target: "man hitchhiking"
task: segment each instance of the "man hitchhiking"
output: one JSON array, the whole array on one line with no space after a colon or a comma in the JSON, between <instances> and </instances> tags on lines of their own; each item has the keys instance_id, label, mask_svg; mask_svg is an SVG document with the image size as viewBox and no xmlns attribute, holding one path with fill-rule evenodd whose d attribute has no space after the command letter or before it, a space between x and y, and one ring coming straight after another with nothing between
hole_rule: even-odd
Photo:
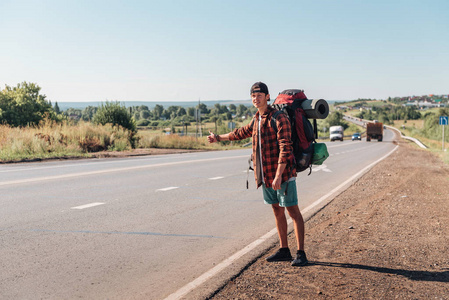
<instances>
[{"instance_id":1,"label":"man hitchhiking","mask_svg":"<svg viewBox=\"0 0 449 300\"><path fill-rule=\"evenodd\" d=\"M270 99L268 88L263 82L256 82L250 89L252 103L258 110L250 123L227 134L217 135L211 132L208 138L209 143L228 140L239 140L252 137L252 154L255 177L257 187L262 186L264 202L271 205L275 216L276 225L280 241L280 248L277 252L265 259L270 262L277 261L292 261L292 266L302 266L308 263L304 249L304 221L298 206L297 194L295 178L296 174L291 137L291 125L286 115L282 113L276 118L277 132L271 126L271 117L276 110L267 104ZM287 232L287 221L285 213L285 207L293 222L298 250L294 261L291 255L288 245Z\"/></svg>"}]
</instances>

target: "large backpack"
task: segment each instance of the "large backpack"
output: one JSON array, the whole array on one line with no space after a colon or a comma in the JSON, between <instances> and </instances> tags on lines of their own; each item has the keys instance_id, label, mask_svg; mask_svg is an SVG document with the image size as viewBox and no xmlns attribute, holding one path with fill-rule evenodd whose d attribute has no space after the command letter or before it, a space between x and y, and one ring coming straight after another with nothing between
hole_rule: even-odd
<instances>
[{"instance_id":1,"label":"large backpack","mask_svg":"<svg viewBox=\"0 0 449 300\"><path fill-rule=\"evenodd\" d=\"M291 137L293 145L293 155L294 153L296 171L301 172L307 169L310 169L309 175L311 174L312 162L314 154L314 144L317 131L316 120L314 119L315 128L307 118L305 113L301 106L302 104L307 98L303 90L293 89L281 91L272 105L271 106L279 110L272 114L271 125L277 132L276 119L280 113L286 113L291 124L292 133Z\"/></svg>"}]
</instances>

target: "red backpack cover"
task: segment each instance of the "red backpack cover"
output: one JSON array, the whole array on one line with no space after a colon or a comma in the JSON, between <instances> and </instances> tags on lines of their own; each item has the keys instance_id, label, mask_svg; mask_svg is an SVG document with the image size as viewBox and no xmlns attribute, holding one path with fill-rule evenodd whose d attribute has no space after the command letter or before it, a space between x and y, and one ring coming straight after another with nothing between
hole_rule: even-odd
<instances>
[{"instance_id":1,"label":"red backpack cover","mask_svg":"<svg viewBox=\"0 0 449 300\"><path fill-rule=\"evenodd\" d=\"M296 168L298 173L310 167L313 154L313 143L315 140L314 128L307 118L305 113L301 106L302 102L307 99L307 98L303 90L291 89L282 91L277 97L272 106L280 111L279 112L275 112L272 117L272 127L276 129L276 124L275 119L281 112L285 113L289 118L292 128L292 134L293 150L296 162Z\"/></svg>"}]
</instances>

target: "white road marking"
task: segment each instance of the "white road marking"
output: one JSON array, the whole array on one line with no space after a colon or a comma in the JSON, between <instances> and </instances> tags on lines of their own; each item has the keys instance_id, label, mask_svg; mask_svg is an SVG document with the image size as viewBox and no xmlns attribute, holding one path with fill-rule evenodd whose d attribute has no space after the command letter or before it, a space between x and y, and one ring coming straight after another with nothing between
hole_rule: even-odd
<instances>
[{"instance_id":1,"label":"white road marking","mask_svg":"<svg viewBox=\"0 0 449 300\"><path fill-rule=\"evenodd\" d=\"M158 189L155 191L167 191L175 189L177 189L180 187L168 187L166 188Z\"/></svg>"},{"instance_id":2,"label":"white road marking","mask_svg":"<svg viewBox=\"0 0 449 300\"><path fill-rule=\"evenodd\" d=\"M83 209L97 206L105 204L106 203L95 202L93 203L88 204L75 207L70 208L73 209L79 209L79 210Z\"/></svg>"},{"instance_id":3,"label":"white road marking","mask_svg":"<svg viewBox=\"0 0 449 300\"><path fill-rule=\"evenodd\" d=\"M327 165L323 164L315 168L312 168L313 173L314 172L321 171L328 172L332 172L331 170L327 168Z\"/></svg>"},{"instance_id":4,"label":"white road marking","mask_svg":"<svg viewBox=\"0 0 449 300\"><path fill-rule=\"evenodd\" d=\"M209 180L216 180L225 178L223 177L219 177L221 176L217 177L209 178Z\"/></svg>"},{"instance_id":5,"label":"white road marking","mask_svg":"<svg viewBox=\"0 0 449 300\"><path fill-rule=\"evenodd\" d=\"M348 146L348 144L344 143L346 144L335 144L331 143L333 144L326 143L327 147L330 148L335 148L343 146Z\"/></svg>"},{"instance_id":6,"label":"white road marking","mask_svg":"<svg viewBox=\"0 0 449 300\"><path fill-rule=\"evenodd\" d=\"M146 161L147 160L152 161L166 159L168 155L155 155L150 158L140 157L136 157L132 159L125 159L105 161L91 161L84 163L68 164L60 165L40 166L29 168L16 168L12 169L0 170L0 173L20 172L25 171L30 171L46 169L66 168L82 166L94 166L110 164L127 163L131 161L135 161L138 159L142 161ZM199 156L196 154L189 157ZM189 153L184 154L186 157ZM179 154L172 154L174 155L179 156Z\"/></svg>"},{"instance_id":7,"label":"white road marking","mask_svg":"<svg viewBox=\"0 0 449 300\"><path fill-rule=\"evenodd\" d=\"M363 151L365 149L370 147L368 144L367 146L361 147L355 149L343 151L342 152L330 153L329 157L330 156L339 155L347 153Z\"/></svg>"},{"instance_id":8,"label":"white road marking","mask_svg":"<svg viewBox=\"0 0 449 300\"><path fill-rule=\"evenodd\" d=\"M234 263L235 261L251 251L266 240L277 234L277 229L275 228L269 232L253 242L244 248L220 263L194 280L190 282L167 297L165 300L174 300L181 299L193 290L201 285L209 279ZM303 214L311 210L316 206L338 192L341 189L352 183L355 179L362 175L375 165L396 151L399 146L396 146L393 150L381 158L366 167L357 173L328 193L307 207L301 210ZM290 219L289 217L288 224L292 223L291 217Z\"/></svg>"},{"instance_id":9,"label":"white road marking","mask_svg":"<svg viewBox=\"0 0 449 300\"><path fill-rule=\"evenodd\" d=\"M231 157L227 156L227 157L212 158L206 159L190 160L184 161L163 163L148 165L143 165L130 167L116 168L111 169L83 172L61 175L50 176L34 178L23 179L8 181L0 182L0 186L4 186L8 185L28 183L50 180L64 179L68 178L79 177L90 175L95 175L108 173L119 172L141 169L145 169L166 166L170 166L179 164L183 164L203 162L212 161L223 160L227 160ZM234 156L231 158L245 158L249 155L243 155L241 156Z\"/></svg>"}]
</instances>

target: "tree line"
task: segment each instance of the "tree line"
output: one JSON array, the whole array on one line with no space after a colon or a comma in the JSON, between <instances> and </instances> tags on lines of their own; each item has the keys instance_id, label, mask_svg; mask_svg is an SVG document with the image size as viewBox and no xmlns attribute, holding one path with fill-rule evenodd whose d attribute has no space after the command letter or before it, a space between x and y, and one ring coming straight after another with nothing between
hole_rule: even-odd
<instances>
[{"instance_id":1,"label":"tree line","mask_svg":"<svg viewBox=\"0 0 449 300\"><path fill-rule=\"evenodd\" d=\"M152 109L145 105L128 107L129 114L136 121L136 125L140 127L158 127L181 126L190 125L200 119L203 122L214 122L220 124L226 121L236 120L240 121L244 118L255 113L255 109L241 104L237 106L231 103L229 106L216 104L212 108L208 108L205 104L201 103L195 107L191 107L185 108L181 106L173 106L165 107L159 103ZM63 112L64 115L72 119L88 121L92 121L99 107L89 106L81 110L81 109L70 108Z\"/></svg>"},{"instance_id":2,"label":"tree line","mask_svg":"<svg viewBox=\"0 0 449 300\"><path fill-rule=\"evenodd\" d=\"M221 133L229 130L224 122L239 121L252 117L256 111L255 107L248 107L242 104L238 105L230 104L229 106L217 104L209 108L202 102L195 107L184 108L179 106L170 106L166 108L160 104L151 109L145 105L129 107L127 108L118 102L107 102L97 107L89 106L81 110L72 108L65 111L60 111L57 101L54 105L44 95L40 94L41 87L34 83L23 82L14 87L6 86L0 93L0 124L16 127L25 126L37 126L44 118L60 122L65 120L75 122L81 120L103 125L109 123L128 129L131 137L135 134L138 126L143 127L150 126L154 128L160 128L191 125L199 119L203 122L213 122L217 132ZM387 105L379 107L374 107L370 110L361 111L356 117L372 120L376 120L389 125L395 120L408 120L425 119L425 127L422 132L431 137L436 136L439 129L438 124L439 116L449 115L449 109L440 109L437 114L428 112L424 115L414 107L408 107L393 105ZM330 114L327 119L320 122L319 130L327 126L339 125L348 126L343 119L343 114L337 111Z\"/></svg>"},{"instance_id":3,"label":"tree line","mask_svg":"<svg viewBox=\"0 0 449 300\"><path fill-rule=\"evenodd\" d=\"M24 126L36 126L45 118L57 121L67 120L74 122L83 121L97 123L102 123L114 116L119 119L117 123L133 131L136 126L143 127L149 126L156 128L190 125L199 120L203 122L214 122L218 127L231 120L240 121L254 114L256 110L254 107L248 107L242 104L238 105L230 104L229 106L216 104L210 109L203 102L195 107L184 108L180 106L170 106L166 108L159 103L152 109L145 105L126 107L118 102L107 102L99 106L89 106L83 109L70 108L62 112L57 102L53 105L44 95L40 93L41 88L35 83L23 82L14 87L6 86L4 90L0 91L0 123L15 127Z\"/></svg>"},{"instance_id":4,"label":"tree line","mask_svg":"<svg viewBox=\"0 0 449 300\"><path fill-rule=\"evenodd\" d=\"M422 114L416 107L412 106L404 107L406 106L397 106L387 105L389 106L378 107L374 107L369 110L362 110L359 114L355 116L364 119L373 120L377 120L380 122L387 124L392 124L394 120L413 120L422 119Z\"/></svg>"},{"instance_id":5,"label":"tree line","mask_svg":"<svg viewBox=\"0 0 449 300\"><path fill-rule=\"evenodd\" d=\"M76 123L80 120L100 124L110 123L114 125L119 125L135 133L138 127L164 128L169 127L174 132L174 126L188 126L194 124L198 121L215 123L215 132L222 133L229 131L226 122L233 121L240 122L253 116L257 110L254 106L248 107L242 104L238 105L230 104L229 106L217 104L210 108L203 103L193 107L170 106L166 108L159 103L152 109L145 105L126 107L118 102L107 102L99 106L89 106L83 109L70 108L64 111L60 110L57 101L53 106L51 102L47 100L45 95L40 94L41 87L33 83L24 82L14 87L6 87L0 94L0 123L12 126L36 126L45 118L57 121L65 120ZM343 120L343 115L339 112L330 113L328 118L319 124L320 131L327 126L339 125L348 126Z\"/></svg>"}]
</instances>

